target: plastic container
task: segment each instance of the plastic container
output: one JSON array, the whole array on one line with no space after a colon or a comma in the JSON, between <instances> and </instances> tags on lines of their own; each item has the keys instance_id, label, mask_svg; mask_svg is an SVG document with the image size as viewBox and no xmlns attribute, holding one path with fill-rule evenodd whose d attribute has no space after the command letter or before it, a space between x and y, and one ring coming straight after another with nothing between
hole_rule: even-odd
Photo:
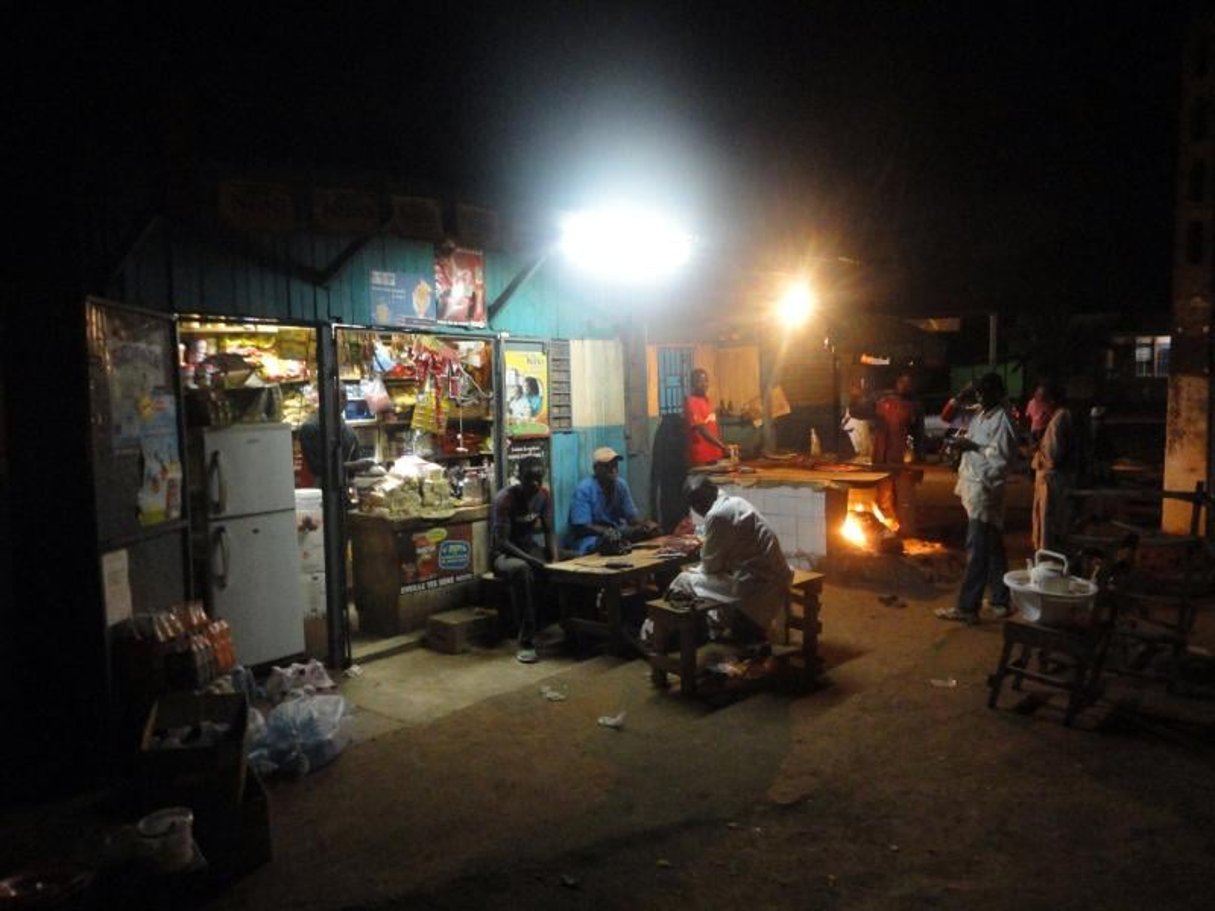
<instances>
[{"instance_id":1,"label":"plastic container","mask_svg":"<svg viewBox=\"0 0 1215 911\"><path fill-rule=\"evenodd\" d=\"M194 859L193 822L193 811L187 807L169 807L154 812L142 818L136 826L141 855L163 871L181 870L191 865Z\"/></svg>"},{"instance_id":2,"label":"plastic container","mask_svg":"<svg viewBox=\"0 0 1215 911\"><path fill-rule=\"evenodd\" d=\"M1091 621L1093 607L1098 588L1095 582L1072 576L1066 576L1047 581L1053 587L1048 591L1035 584L1031 577L1031 569L1007 572L1003 579L1011 592L1013 600L1024 620L1049 626L1088 625Z\"/></svg>"},{"instance_id":3,"label":"plastic container","mask_svg":"<svg viewBox=\"0 0 1215 911\"><path fill-rule=\"evenodd\" d=\"M1026 562L1030 580L1040 591L1065 594L1070 591L1069 560L1062 554L1046 550L1038 550L1032 560Z\"/></svg>"},{"instance_id":4,"label":"plastic container","mask_svg":"<svg viewBox=\"0 0 1215 911\"><path fill-rule=\"evenodd\" d=\"M326 577L324 572L302 572L300 576L300 585L302 612L304 617L323 617L326 613Z\"/></svg>"},{"instance_id":5,"label":"plastic container","mask_svg":"<svg viewBox=\"0 0 1215 911\"><path fill-rule=\"evenodd\" d=\"M295 491L295 503L297 534L301 567L302 572L323 572L325 568L323 524L323 495L321 489L309 488L302 488Z\"/></svg>"}]
</instances>

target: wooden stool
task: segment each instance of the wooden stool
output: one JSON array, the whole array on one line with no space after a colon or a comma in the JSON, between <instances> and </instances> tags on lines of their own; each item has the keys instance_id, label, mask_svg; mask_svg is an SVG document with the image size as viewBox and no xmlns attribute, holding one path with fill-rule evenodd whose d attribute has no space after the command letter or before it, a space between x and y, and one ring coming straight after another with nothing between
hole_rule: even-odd
<instances>
[{"instance_id":1,"label":"wooden stool","mask_svg":"<svg viewBox=\"0 0 1215 911\"><path fill-rule=\"evenodd\" d=\"M729 605L712 601L699 601L680 603L658 599L647 602L647 619L651 620L654 626L652 650L647 656L651 667L651 680L654 686L666 687L668 673L675 673L680 677L680 692L689 696L696 693L698 639L704 616L709 610ZM678 635L678 655L671 655L671 639Z\"/></svg>"},{"instance_id":2,"label":"wooden stool","mask_svg":"<svg viewBox=\"0 0 1215 911\"><path fill-rule=\"evenodd\" d=\"M1014 618L1006 621L1003 630L1003 647L996 671L989 678L989 708L995 708L1004 678L1011 674L1013 678L1012 689L1021 691L1024 679L1063 689L1069 693L1063 724L1069 725L1080 710L1096 701L1100 694L1099 681L1109 640L1108 625L1098 624L1088 628L1066 627L1051 627ZM1038 670L1030 670L1030 661L1037 659ZM1019 646L1021 650L1016 658L1012 658L1013 650Z\"/></svg>"},{"instance_id":3,"label":"wooden stool","mask_svg":"<svg viewBox=\"0 0 1215 911\"><path fill-rule=\"evenodd\" d=\"M818 653L818 638L821 631L820 611L823 574L815 572L796 570L788 590L786 610L786 645L773 645L772 654L782 661L783 666L798 685L808 689L815 686L822 670L822 663Z\"/></svg>"},{"instance_id":4,"label":"wooden stool","mask_svg":"<svg viewBox=\"0 0 1215 911\"><path fill-rule=\"evenodd\" d=\"M737 602L696 601L689 603L674 603L659 599L647 602L647 616L655 626L652 651L648 656L651 667L651 680L656 686L665 687L669 672L679 675L681 693L692 695L696 693L697 659L700 632L706 611L720 607L737 607ZM771 644L772 656L777 659L784 674L792 677L800 687L811 688L816 684L822 668L817 648L821 624L819 617L823 575L818 572L796 571L787 591L786 618L786 636L789 644ZM672 654L672 638L678 635L678 655Z\"/></svg>"}]
</instances>

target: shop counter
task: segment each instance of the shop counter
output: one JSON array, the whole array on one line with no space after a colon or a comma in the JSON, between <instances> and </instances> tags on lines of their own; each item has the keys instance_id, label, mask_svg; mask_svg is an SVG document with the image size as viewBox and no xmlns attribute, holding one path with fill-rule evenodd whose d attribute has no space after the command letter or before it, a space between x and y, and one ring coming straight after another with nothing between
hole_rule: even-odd
<instances>
[{"instance_id":1,"label":"shop counter","mask_svg":"<svg viewBox=\"0 0 1215 911\"><path fill-rule=\"evenodd\" d=\"M361 631L389 637L423 628L432 613L466 605L475 594L477 578L488 569L488 530L489 504L457 509L451 516L442 518L392 518L357 512L347 513L347 526L352 553L354 599Z\"/></svg>"}]
</instances>

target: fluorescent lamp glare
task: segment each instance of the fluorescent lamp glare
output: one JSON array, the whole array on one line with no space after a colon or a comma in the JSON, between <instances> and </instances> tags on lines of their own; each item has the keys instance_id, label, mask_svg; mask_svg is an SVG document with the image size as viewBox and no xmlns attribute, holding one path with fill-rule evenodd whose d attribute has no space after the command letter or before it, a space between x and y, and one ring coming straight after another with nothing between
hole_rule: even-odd
<instances>
[{"instance_id":1,"label":"fluorescent lamp glare","mask_svg":"<svg viewBox=\"0 0 1215 911\"><path fill-rule=\"evenodd\" d=\"M630 208L611 208L578 213L568 216L562 223L561 249L566 256L580 268L606 278L629 283L644 283L676 271L688 261L692 252L692 237L670 220L655 212Z\"/></svg>"}]
</instances>

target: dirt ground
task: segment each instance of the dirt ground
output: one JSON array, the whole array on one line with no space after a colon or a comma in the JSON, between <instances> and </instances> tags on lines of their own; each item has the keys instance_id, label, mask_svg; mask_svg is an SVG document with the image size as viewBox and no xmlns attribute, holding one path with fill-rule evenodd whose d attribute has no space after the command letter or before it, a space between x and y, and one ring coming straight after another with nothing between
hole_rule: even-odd
<instances>
[{"instance_id":1,"label":"dirt ground","mask_svg":"<svg viewBox=\"0 0 1215 911\"><path fill-rule=\"evenodd\" d=\"M986 680L1000 652L1001 624L991 620L972 630L936 620L930 609L952 601L953 587L889 608L877 596L898 593L862 583L828 585L822 602L827 685L809 696L757 694L716 710L651 687L641 661L541 662L532 681L432 721L402 727L355 746L334 765L300 782L280 783L272 789L276 861L244 881L215 908L489 908L785 907L810 908L1209 908L1209 867L1215 852L1215 701L1168 695L1161 684L1110 683L1105 700L1065 728L1058 694L1043 702L1006 693L997 711L988 710ZM925 533L955 538L962 516L948 494L948 476L934 476L920 493ZM1009 532L1014 559L1024 553L1027 485L1017 491ZM1215 622L1203 612L1196 643L1215 645ZM626 711L623 730L603 729L596 718ZM539 697L542 684L567 694L561 703Z\"/></svg>"},{"instance_id":2,"label":"dirt ground","mask_svg":"<svg viewBox=\"0 0 1215 911\"><path fill-rule=\"evenodd\" d=\"M829 581L823 599L824 687L804 696L759 692L718 709L651 686L643 661L549 655L534 667L518 666L507 647L449 657L420 650L363 666L363 676L341 685L358 710L355 743L332 764L300 780L270 783L274 859L207 906L215 909L576 908L1135 908L1208 908L1215 830L1215 699L1167 694L1162 684L1111 680L1103 700L1064 728L1059 694L1040 701L1006 691L996 711L987 708L987 677L997 662L1003 624L991 619L972 629L936 620L931 608L951 604L957 586L941 584L930 594L892 591L884 579ZM923 532L956 541L963 520L944 475L933 475L920 491ZM1017 488L1008 535L1014 560L1024 555L1028 484ZM1194 642L1215 648L1215 609L1204 609ZM624 711L623 729L606 729L596 719ZM469 698L467 680L479 677L483 698ZM539 693L547 685L567 698L550 702ZM901 595L892 607L879 596Z\"/></svg>"}]
</instances>

